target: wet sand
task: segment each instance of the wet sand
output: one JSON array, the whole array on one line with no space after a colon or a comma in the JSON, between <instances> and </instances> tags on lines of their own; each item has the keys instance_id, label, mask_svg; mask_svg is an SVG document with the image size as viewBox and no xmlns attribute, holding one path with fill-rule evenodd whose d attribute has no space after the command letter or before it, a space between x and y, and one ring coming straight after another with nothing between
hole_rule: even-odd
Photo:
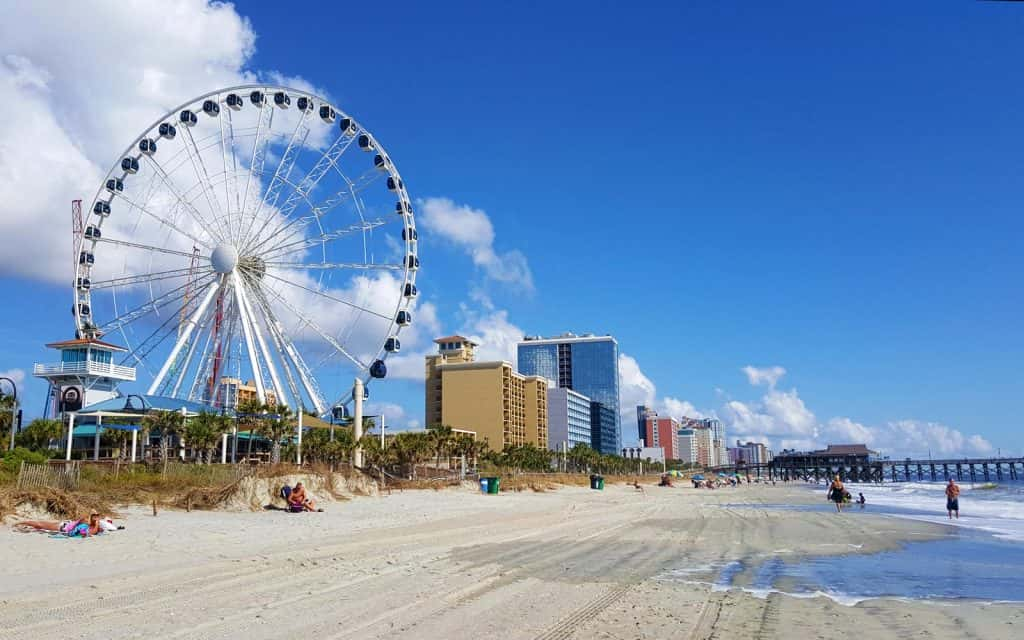
<instances>
[{"instance_id":1,"label":"wet sand","mask_svg":"<svg viewBox=\"0 0 1024 640\"><path fill-rule=\"evenodd\" d=\"M855 637L1010 638L1024 629L1024 605L870 599L851 606L827 598L748 593L760 564L771 559L873 552L898 548L904 540L928 540L945 535L945 527L866 514L843 516L812 509L820 497L798 488L753 486L713 491L648 487L646 497L617 484L601 492L570 488L550 492L487 496L468 490L406 492L328 504L326 514L308 514L162 511L156 518L142 509L125 509L127 530L91 540L58 540L0 529L0 638L417 638L844 638ZM735 566L728 588L715 585L712 577L720 566ZM811 505L790 510L767 505Z\"/></svg>"}]
</instances>

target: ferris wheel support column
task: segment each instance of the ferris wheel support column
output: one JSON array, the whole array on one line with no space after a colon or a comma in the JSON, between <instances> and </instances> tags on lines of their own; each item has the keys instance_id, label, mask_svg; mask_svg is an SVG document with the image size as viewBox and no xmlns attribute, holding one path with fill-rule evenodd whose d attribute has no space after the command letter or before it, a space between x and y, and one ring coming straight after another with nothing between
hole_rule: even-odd
<instances>
[{"instance_id":1,"label":"ferris wheel support column","mask_svg":"<svg viewBox=\"0 0 1024 640\"><path fill-rule=\"evenodd\" d=\"M353 466L360 469L363 465L363 452L359 442L363 435L363 404L364 388L362 379L356 378L354 382L353 393L354 414L353 421L353 439L357 446L353 450Z\"/></svg>"},{"instance_id":2,"label":"ferris wheel support column","mask_svg":"<svg viewBox=\"0 0 1024 640\"><path fill-rule=\"evenodd\" d=\"M188 341L198 322L217 293L224 284L223 278L218 284L212 285L204 296L198 307L189 318L184 328L158 374L147 391L147 395L152 395L156 393L184 345Z\"/></svg>"},{"instance_id":3,"label":"ferris wheel support column","mask_svg":"<svg viewBox=\"0 0 1024 640\"><path fill-rule=\"evenodd\" d=\"M245 314L249 319L258 346L266 364L274 391L276 403L283 404L286 397L275 365L272 359L262 332L256 319L247 294L241 287L237 287L238 297ZM241 284L241 279L239 276L235 282ZM301 402L299 408L301 411Z\"/></svg>"},{"instance_id":4,"label":"ferris wheel support column","mask_svg":"<svg viewBox=\"0 0 1024 640\"><path fill-rule=\"evenodd\" d=\"M247 350L257 392L257 398L262 405L267 403L266 392L259 363L255 349L251 320L247 314L245 306L242 301L242 283L237 271L232 271L232 277L238 309L238 316L241 322Z\"/></svg>"}]
</instances>

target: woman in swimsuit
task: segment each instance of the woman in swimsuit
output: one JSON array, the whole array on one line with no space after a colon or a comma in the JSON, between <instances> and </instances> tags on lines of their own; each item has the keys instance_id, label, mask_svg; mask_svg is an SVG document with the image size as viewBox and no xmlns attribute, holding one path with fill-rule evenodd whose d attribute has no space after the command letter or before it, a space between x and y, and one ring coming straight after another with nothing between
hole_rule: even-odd
<instances>
[{"instance_id":1,"label":"woman in swimsuit","mask_svg":"<svg viewBox=\"0 0 1024 640\"><path fill-rule=\"evenodd\" d=\"M76 536L87 537L95 535L102 531L100 523L100 514L94 512L90 514L88 521L80 520L49 521L33 520L27 520L16 523L13 527L42 531L46 531L63 534L69 536Z\"/></svg>"},{"instance_id":2,"label":"woman in swimsuit","mask_svg":"<svg viewBox=\"0 0 1024 640\"><path fill-rule=\"evenodd\" d=\"M837 512L841 512L843 503L845 498L845 489L839 475L837 474L830 486L829 493L830 499L836 504Z\"/></svg>"}]
</instances>

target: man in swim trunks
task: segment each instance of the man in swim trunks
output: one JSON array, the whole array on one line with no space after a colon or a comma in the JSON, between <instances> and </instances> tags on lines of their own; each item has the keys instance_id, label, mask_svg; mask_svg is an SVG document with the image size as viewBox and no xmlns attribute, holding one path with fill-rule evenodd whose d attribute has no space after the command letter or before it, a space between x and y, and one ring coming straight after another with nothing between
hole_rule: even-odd
<instances>
[{"instance_id":1,"label":"man in swim trunks","mask_svg":"<svg viewBox=\"0 0 1024 640\"><path fill-rule=\"evenodd\" d=\"M300 506L306 511L323 511L322 509L318 509L314 501L307 495L302 482L298 482L289 497L289 501L295 506Z\"/></svg>"},{"instance_id":2,"label":"man in swim trunks","mask_svg":"<svg viewBox=\"0 0 1024 640\"><path fill-rule=\"evenodd\" d=\"M947 506L946 504L949 519L953 519L954 515L959 519L959 510L958 499L960 491L959 487L955 484L954 480L950 478L947 486L945 492L947 499Z\"/></svg>"}]
</instances>

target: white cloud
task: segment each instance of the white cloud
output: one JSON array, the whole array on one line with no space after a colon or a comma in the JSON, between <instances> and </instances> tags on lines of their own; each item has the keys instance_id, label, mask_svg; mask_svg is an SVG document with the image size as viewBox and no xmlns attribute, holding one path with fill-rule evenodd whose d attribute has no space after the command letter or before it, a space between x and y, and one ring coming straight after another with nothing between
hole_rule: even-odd
<instances>
[{"instance_id":1,"label":"white cloud","mask_svg":"<svg viewBox=\"0 0 1024 640\"><path fill-rule=\"evenodd\" d=\"M635 417L635 407L641 405L653 407L655 403L656 388L652 380L644 374L635 358L624 353L619 353L618 366L620 382L620 403L624 421L631 413Z\"/></svg>"},{"instance_id":2,"label":"white cloud","mask_svg":"<svg viewBox=\"0 0 1024 640\"><path fill-rule=\"evenodd\" d=\"M15 368L5 371L0 371L0 377L4 377L12 379L19 387L23 384L26 378L26 373L23 369ZM5 382L0 384L0 392L5 393L9 393L10 389L10 384Z\"/></svg>"},{"instance_id":3,"label":"white cloud","mask_svg":"<svg viewBox=\"0 0 1024 640\"><path fill-rule=\"evenodd\" d=\"M620 383L620 413L625 444L634 442L636 419L636 406L643 405L653 408L659 415L677 418L685 417L699 418L708 417L709 413L698 410L691 402L670 396L658 397L656 384L641 370L636 358L620 352L618 364Z\"/></svg>"},{"instance_id":4,"label":"white cloud","mask_svg":"<svg viewBox=\"0 0 1024 640\"><path fill-rule=\"evenodd\" d=\"M862 443L886 455L924 456L930 451L934 455L983 455L993 452L993 446L980 435L966 435L956 429L940 423L906 419L891 421L879 426L869 426L845 417L833 417L821 423L800 397L796 388L785 391L776 389L775 385L786 371L781 367L758 369L750 366L742 368L752 386L766 385L770 388L758 401L747 403L729 399L723 406L721 412L730 442L737 440L762 442L776 448L805 450L821 448L828 444L851 444Z\"/></svg>"},{"instance_id":5,"label":"white cloud","mask_svg":"<svg viewBox=\"0 0 1024 640\"><path fill-rule=\"evenodd\" d=\"M778 381L785 375L786 369L780 366L773 366L760 368L748 365L741 369L746 375L750 384L755 386L759 386L765 384L770 387L774 387Z\"/></svg>"},{"instance_id":6,"label":"white cloud","mask_svg":"<svg viewBox=\"0 0 1024 640\"><path fill-rule=\"evenodd\" d=\"M254 50L255 33L230 4L191 0L135 5L129 10L115 3L62 5L60 19L55 21L52 8L44 3L16 3L6 7L0 26L0 117L0 200L17 204L15 213L0 217L0 231L8 242L0 266L10 273L59 283L71 281L70 200L78 197L89 203L103 174L124 147L158 115L183 100L219 86L233 85L253 77L242 68Z\"/></svg>"},{"instance_id":7,"label":"white cloud","mask_svg":"<svg viewBox=\"0 0 1024 640\"><path fill-rule=\"evenodd\" d=\"M388 433L394 431L418 428L420 424L419 419L411 416L402 405L392 402L371 402L366 403L364 407L364 415L374 415L378 416L383 414L385 426Z\"/></svg>"},{"instance_id":8,"label":"white cloud","mask_svg":"<svg viewBox=\"0 0 1024 640\"><path fill-rule=\"evenodd\" d=\"M464 250L487 277L493 280L516 286L529 293L534 288L532 274L525 256L518 249L499 253L494 248L495 232L490 219L484 211L464 204L457 204L448 198L430 197L419 202L420 213L418 218L421 228L436 234Z\"/></svg>"},{"instance_id":9,"label":"white cloud","mask_svg":"<svg viewBox=\"0 0 1024 640\"><path fill-rule=\"evenodd\" d=\"M471 320L465 324L460 332L479 344L476 352L479 361L497 360L504 360L516 364L517 346L525 334L523 330L508 320L508 312L504 310L496 310L483 315L471 316Z\"/></svg>"},{"instance_id":10,"label":"white cloud","mask_svg":"<svg viewBox=\"0 0 1024 640\"><path fill-rule=\"evenodd\" d=\"M875 446L883 452L916 457L925 455L930 452L933 456L984 455L993 453L995 449L987 440L979 435L966 435L954 428L940 423L907 419L888 422L885 426L872 429L875 435Z\"/></svg>"}]
</instances>

